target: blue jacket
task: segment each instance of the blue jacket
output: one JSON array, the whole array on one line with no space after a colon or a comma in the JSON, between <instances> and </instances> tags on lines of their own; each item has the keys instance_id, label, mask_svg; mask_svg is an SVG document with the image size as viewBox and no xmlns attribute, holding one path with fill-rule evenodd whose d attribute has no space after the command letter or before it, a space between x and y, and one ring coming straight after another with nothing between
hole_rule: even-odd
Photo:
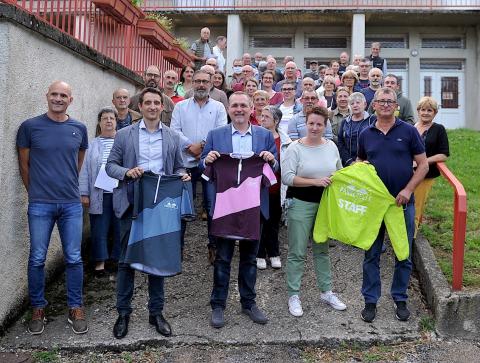
<instances>
[{"instance_id":1,"label":"blue jacket","mask_svg":"<svg viewBox=\"0 0 480 363\"><path fill-rule=\"evenodd\" d=\"M232 138L232 125L229 124L212 130L208 133L206 143L202 153L199 165L203 169L205 165L205 158L210 151L217 151L220 153L233 153ZM275 157L275 162L273 167L274 171L277 171L279 166L278 160L278 156L274 139L272 133L263 127L252 125L252 150L255 154L259 154L263 151L270 151ZM261 212L265 219L269 219L269 187L261 189Z\"/></svg>"},{"instance_id":2,"label":"blue jacket","mask_svg":"<svg viewBox=\"0 0 480 363\"><path fill-rule=\"evenodd\" d=\"M362 131L376 121L376 116L367 114L369 113L364 110L364 120L356 122L351 119L351 115L344 119L341 124L339 129L338 136L338 147L343 166L345 167L349 165L356 160L357 156L358 144L358 137L361 132Z\"/></svg>"}]
</instances>

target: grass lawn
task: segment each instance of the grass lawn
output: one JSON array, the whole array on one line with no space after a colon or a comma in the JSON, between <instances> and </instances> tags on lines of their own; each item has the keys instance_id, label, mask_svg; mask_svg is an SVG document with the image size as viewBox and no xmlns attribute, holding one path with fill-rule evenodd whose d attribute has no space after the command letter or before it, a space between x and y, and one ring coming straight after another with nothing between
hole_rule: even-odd
<instances>
[{"instance_id":1,"label":"grass lawn","mask_svg":"<svg viewBox=\"0 0 480 363\"><path fill-rule=\"evenodd\" d=\"M464 286L471 288L480 288L480 132L462 129L449 131L450 156L447 162L447 166L462 183L467 193L467 226L464 269ZM429 198L421 231L430 242L440 266L447 279L451 284L452 276L452 266L453 204L454 193L449 183L442 176L437 178Z\"/></svg>"}]
</instances>

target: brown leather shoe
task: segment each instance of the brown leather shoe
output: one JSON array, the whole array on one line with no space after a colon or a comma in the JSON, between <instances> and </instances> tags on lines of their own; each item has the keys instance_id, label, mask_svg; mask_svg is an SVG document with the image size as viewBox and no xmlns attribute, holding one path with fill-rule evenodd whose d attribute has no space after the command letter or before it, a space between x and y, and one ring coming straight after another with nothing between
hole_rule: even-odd
<instances>
[{"instance_id":1,"label":"brown leather shoe","mask_svg":"<svg viewBox=\"0 0 480 363\"><path fill-rule=\"evenodd\" d=\"M45 312L43 308L33 308L32 311L32 316L31 320L28 324L28 332L33 335L38 335L42 333L43 333L45 326L46 320L45 316Z\"/></svg>"},{"instance_id":2,"label":"brown leather shoe","mask_svg":"<svg viewBox=\"0 0 480 363\"><path fill-rule=\"evenodd\" d=\"M216 257L216 248L213 246L208 246L208 261L210 265L213 265Z\"/></svg>"},{"instance_id":3,"label":"brown leather shoe","mask_svg":"<svg viewBox=\"0 0 480 363\"><path fill-rule=\"evenodd\" d=\"M205 210L203 210L201 216L202 221L207 221L208 218L207 213Z\"/></svg>"},{"instance_id":4,"label":"brown leather shoe","mask_svg":"<svg viewBox=\"0 0 480 363\"><path fill-rule=\"evenodd\" d=\"M77 334L83 334L87 332L88 331L88 327L86 321L84 308L82 307L77 307L69 309L68 322L72 327L73 332Z\"/></svg>"}]
</instances>

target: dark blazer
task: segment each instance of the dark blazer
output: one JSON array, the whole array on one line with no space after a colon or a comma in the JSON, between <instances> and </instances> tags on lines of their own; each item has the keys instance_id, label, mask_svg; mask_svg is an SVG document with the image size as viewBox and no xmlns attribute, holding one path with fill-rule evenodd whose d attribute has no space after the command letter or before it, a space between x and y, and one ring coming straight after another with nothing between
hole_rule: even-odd
<instances>
[{"instance_id":1,"label":"dark blazer","mask_svg":"<svg viewBox=\"0 0 480 363\"><path fill-rule=\"evenodd\" d=\"M211 151L217 151L220 153L233 153L232 138L232 125L228 124L214 129L208 133L205 146L202 153L199 165L202 169L205 165L204 161L207 155ZM263 151L269 151L276 157L272 169L277 172L279 165L278 160L278 156L274 138L271 132L263 127L252 125L252 150L255 154L259 154ZM265 219L269 219L269 197L268 188L262 188L261 193L261 212ZM276 181L280 183L282 181Z\"/></svg>"},{"instance_id":2,"label":"dark blazer","mask_svg":"<svg viewBox=\"0 0 480 363\"><path fill-rule=\"evenodd\" d=\"M130 180L125 175L128 170L138 166L139 150L139 129L140 121L134 124L122 129L117 132L106 166L106 171L109 176L119 180L119 186L113 190L113 208L117 217L121 218L130 205L127 194L127 184ZM166 175L185 173L180 146L180 139L178 134L167 126L162 125L162 153L164 173Z\"/></svg>"}]
</instances>

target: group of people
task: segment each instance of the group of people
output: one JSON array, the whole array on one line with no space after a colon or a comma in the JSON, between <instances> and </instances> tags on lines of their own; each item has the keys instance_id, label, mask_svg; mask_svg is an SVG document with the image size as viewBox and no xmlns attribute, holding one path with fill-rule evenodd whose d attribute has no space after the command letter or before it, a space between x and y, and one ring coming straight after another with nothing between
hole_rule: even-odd
<instances>
[{"instance_id":1,"label":"group of people","mask_svg":"<svg viewBox=\"0 0 480 363\"><path fill-rule=\"evenodd\" d=\"M410 252L433 180L439 175L434 163L446 160L449 154L447 135L442 125L433 122L439 106L432 97L423 97L417 104L418 120L415 125L411 102L400 94L398 76L386 74L387 62L379 56L380 44L373 43L370 57L355 57L352 65L346 52L324 67L310 61L310 71L302 78L292 57L286 57L284 70L277 68L275 59L256 54L254 59L248 54L234 61L232 79L228 83L223 72L226 37L218 37L216 46L210 45L208 28L204 28L192 47L193 64L184 67L180 73L169 70L162 75L156 65L148 66L143 75L145 89L132 97L127 89L119 88L113 92L112 107L102 108L98 114L95 138L89 141L86 126L66 113L73 99L71 86L62 81L52 82L46 94L48 109L46 113L23 122L18 130L17 141L20 175L29 195L28 218L30 237L30 253L28 265L29 296L33 310L28 329L31 334L41 334L45 329L44 265L54 223L58 225L66 266L68 321L76 334L88 332L82 294L83 283L82 240L82 205L89 210L94 276L106 276L106 261L115 261L117 291L116 305L118 316L112 330L117 339L127 336L134 288L134 267L125 258L132 229L136 184L145 175L178 175L183 182L191 183L194 199L198 182L202 184L203 207L207 214L208 260L213 266L213 285L210 300L212 310L210 324L216 329L224 326L232 257L237 243L240 254L238 284L242 312L256 323L265 324L269 320L256 303L257 270L282 267L279 236L281 216L285 211L288 230L288 253L286 257L286 276L289 312L296 317L303 316L300 291L307 249L323 192L332 182L331 176L339 169L361 161L372 164L381 180L403 210ZM383 223L372 246L364 253L362 293L366 302L360 317L368 323L375 319L377 302L380 297L380 257L384 244L385 227ZM319 299L338 311L348 307L333 291L328 243L312 242L312 246ZM165 275L149 274L149 321L161 335L170 336L173 330L163 315ZM397 319L408 321L407 292L412 266L410 257L402 261L396 260L391 292ZM183 254L187 221L181 220L179 248Z\"/></svg>"}]
</instances>

